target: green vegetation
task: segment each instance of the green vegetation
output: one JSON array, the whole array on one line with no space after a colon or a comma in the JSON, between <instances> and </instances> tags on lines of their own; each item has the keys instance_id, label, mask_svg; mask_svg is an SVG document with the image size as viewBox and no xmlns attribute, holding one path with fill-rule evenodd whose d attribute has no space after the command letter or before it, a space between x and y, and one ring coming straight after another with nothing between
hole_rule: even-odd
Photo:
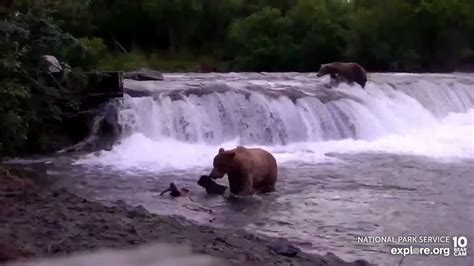
<instances>
[{"instance_id":1,"label":"green vegetation","mask_svg":"<svg viewBox=\"0 0 474 266\"><path fill-rule=\"evenodd\" d=\"M21 152L28 150L45 150L49 144L46 138L55 127L66 117L77 111L78 99L82 89L86 87L82 68L77 66L86 67L88 57L84 48L76 38L62 30L59 24L53 21L45 9L31 8L27 13L17 13L9 16L0 22L0 75L0 154L4 153ZM66 83L62 77L55 77L47 71L47 67L42 56L52 54L74 65Z\"/></svg>"},{"instance_id":2,"label":"green vegetation","mask_svg":"<svg viewBox=\"0 0 474 266\"><path fill-rule=\"evenodd\" d=\"M197 71L201 63L222 66L224 70L247 71L314 71L321 63L340 60L358 62L367 68L376 71L449 71L462 64L471 63L474 59L474 1L470 0L250 0L68 0L46 1L18 0L12 9L24 12L33 6L51 10L50 16L61 24L62 29L80 39L98 59L97 65L102 69L133 69L144 66L156 67L165 71Z\"/></svg>"},{"instance_id":3,"label":"green vegetation","mask_svg":"<svg viewBox=\"0 0 474 266\"><path fill-rule=\"evenodd\" d=\"M148 66L163 71L199 71L202 67L226 71L316 71L321 63L333 61L355 61L372 71L451 71L457 67L474 63L474 1L469 0L225 0L18 0L1 2L10 4L8 8L0 7L0 110L0 154L46 150L51 140L51 130L77 111L77 102L87 85L84 73L95 70L130 70ZM62 83L51 77L41 59L44 54L52 55L71 66L72 70L67 83Z\"/></svg>"},{"instance_id":4,"label":"green vegetation","mask_svg":"<svg viewBox=\"0 0 474 266\"><path fill-rule=\"evenodd\" d=\"M65 29L79 37L100 38L107 48L100 60L100 66L107 69L129 69L145 65L172 71L196 71L201 63L223 64L224 70L247 71L314 71L321 63L340 60L357 61L369 69L379 71L449 71L474 59L474 2L470 0L257 0L125 0L68 1L63 0L63 5L57 13L65 22Z\"/></svg>"}]
</instances>

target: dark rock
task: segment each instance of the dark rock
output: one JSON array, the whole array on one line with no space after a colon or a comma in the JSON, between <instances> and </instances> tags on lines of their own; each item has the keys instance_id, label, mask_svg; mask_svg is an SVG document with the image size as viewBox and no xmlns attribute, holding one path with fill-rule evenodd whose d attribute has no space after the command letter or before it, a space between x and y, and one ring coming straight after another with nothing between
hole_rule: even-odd
<instances>
[{"instance_id":1,"label":"dark rock","mask_svg":"<svg viewBox=\"0 0 474 266\"><path fill-rule=\"evenodd\" d=\"M110 103L104 106L102 110L102 116L100 120L98 125L97 132L92 132L98 134L101 138L101 142L106 142L107 147L111 147L115 143L119 137L121 133L121 128L118 122L118 110L116 104Z\"/></svg>"},{"instance_id":2,"label":"dark rock","mask_svg":"<svg viewBox=\"0 0 474 266\"><path fill-rule=\"evenodd\" d=\"M204 176L201 176L197 183L206 189L207 194L215 194L220 195L224 194L227 188L227 186L221 185L215 182L211 177L203 175Z\"/></svg>"},{"instance_id":3,"label":"dark rock","mask_svg":"<svg viewBox=\"0 0 474 266\"><path fill-rule=\"evenodd\" d=\"M371 264L365 260L361 259L356 260L349 264L345 262L340 258L332 252L328 252L325 257L330 261L342 265L361 266L369 266L373 265Z\"/></svg>"},{"instance_id":4,"label":"dark rock","mask_svg":"<svg viewBox=\"0 0 474 266\"><path fill-rule=\"evenodd\" d=\"M118 122L118 113L119 113L116 102L108 102L99 107L96 113L96 117L92 125L91 134L84 140L78 143L58 151L57 153L84 151L91 152L99 150L110 150L120 137L121 133L121 127Z\"/></svg>"},{"instance_id":5,"label":"dark rock","mask_svg":"<svg viewBox=\"0 0 474 266\"><path fill-rule=\"evenodd\" d=\"M296 255L302 251L298 248L294 246L283 240L279 240L274 243L272 243L269 247L272 251L278 254L289 257L293 257L298 256Z\"/></svg>"},{"instance_id":6,"label":"dark rock","mask_svg":"<svg viewBox=\"0 0 474 266\"><path fill-rule=\"evenodd\" d=\"M88 74L87 77L88 86L85 89L84 93L82 97L80 109L83 110L89 110L93 109L102 104L109 101L110 99L123 97L123 90L124 86L123 81L123 72L119 71L102 71L100 72L93 72Z\"/></svg>"},{"instance_id":7,"label":"dark rock","mask_svg":"<svg viewBox=\"0 0 474 266\"><path fill-rule=\"evenodd\" d=\"M124 87L124 93L132 97L151 97L152 95L153 94L149 91L140 90L129 88Z\"/></svg>"},{"instance_id":8,"label":"dark rock","mask_svg":"<svg viewBox=\"0 0 474 266\"><path fill-rule=\"evenodd\" d=\"M368 262L364 260L360 259L353 262L353 264L357 266L369 266L372 265Z\"/></svg>"},{"instance_id":9,"label":"dark rock","mask_svg":"<svg viewBox=\"0 0 474 266\"><path fill-rule=\"evenodd\" d=\"M215 231L210 227L204 226L199 226L199 231L205 233L211 233Z\"/></svg>"},{"instance_id":10,"label":"dark rock","mask_svg":"<svg viewBox=\"0 0 474 266\"><path fill-rule=\"evenodd\" d=\"M142 206L141 205L134 207L133 210L129 211L127 215L130 218L138 217L142 217L142 218L150 216L150 213Z\"/></svg>"},{"instance_id":11,"label":"dark rock","mask_svg":"<svg viewBox=\"0 0 474 266\"><path fill-rule=\"evenodd\" d=\"M219 242L227 244L227 242L224 238L220 237L215 237L214 241L217 242Z\"/></svg>"},{"instance_id":12,"label":"dark rock","mask_svg":"<svg viewBox=\"0 0 474 266\"><path fill-rule=\"evenodd\" d=\"M163 80L164 78L161 72L155 70L143 68L141 70L129 72L124 74L124 78L129 79L140 81L152 81Z\"/></svg>"}]
</instances>

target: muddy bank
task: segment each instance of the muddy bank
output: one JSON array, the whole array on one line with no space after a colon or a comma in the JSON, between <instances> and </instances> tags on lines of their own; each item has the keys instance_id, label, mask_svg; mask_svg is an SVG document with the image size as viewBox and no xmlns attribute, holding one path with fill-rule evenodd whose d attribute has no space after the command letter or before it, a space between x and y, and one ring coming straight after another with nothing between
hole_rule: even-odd
<instances>
[{"instance_id":1,"label":"muddy bank","mask_svg":"<svg viewBox=\"0 0 474 266\"><path fill-rule=\"evenodd\" d=\"M223 259L230 265L242 264L249 265L368 265L363 261L348 263L343 261L332 254L321 256L310 255L289 247L284 240L253 235L240 230L220 229L194 224L182 218L162 216L150 213L141 206L133 207L119 201L112 205L108 206L79 197L65 190L52 190L44 185L40 186L21 174L0 167L0 262L11 261L22 258L40 257L69 254L73 252L104 248L122 248L157 241L171 243L186 243L192 247L192 251L198 254L207 254ZM278 252L288 254L282 255L275 253Z\"/></svg>"}]
</instances>

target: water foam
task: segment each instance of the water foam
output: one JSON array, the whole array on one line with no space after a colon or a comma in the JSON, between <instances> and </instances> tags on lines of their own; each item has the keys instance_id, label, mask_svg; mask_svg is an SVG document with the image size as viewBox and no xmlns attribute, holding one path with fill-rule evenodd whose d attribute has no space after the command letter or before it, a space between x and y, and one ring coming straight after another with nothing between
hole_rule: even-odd
<instances>
[{"instance_id":1,"label":"water foam","mask_svg":"<svg viewBox=\"0 0 474 266\"><path fill-rule=\"evenodd\" d=\"M463 114L451 114L434 126L420 129L415 129L405 134L392 134L372 141L349 139L318 142L304 142L278 146L246 145L248 147L261 147L268 150L274 154L280 164L299 162L310 163L317 163L336 160L325 155L329 153L348 153L375 152L427 156L437 158L474 158L474 108L467 113ZM171 139L155 140L146 137L140 133L136 133L123 140L110 151L103 151L97 154L89 154L76 163L109 166L122 170L129 169L139 169L147 171L168 171L172 169L184 170L194 168L211 168L212 159L220 147L231 149L240 143L238 139L217 145L185 143Z\"/></svg>"},{"instance_id":2,"label":"water foam","mask_svg":"<svg viewBox=\"0 0 474 266\"><path fill-rule=\"evenodd\" d=\"M303 143L292 144L285 147L267 147L269 150L278 153L286 159L281 162L293 161L318 162L328 158L324 154L331 153L349 153L372 152L389 153L409 155L427 156L434 158L474 158L474 108L467 113L453 113L435 125L427 128L414 129L404 134L390 134L372 141L349 139L334 141Z\"/></svg>"},{"instance_id":3,"label":"water foam","mask_svg":"<svg viewBox=\"0 0 474 266\"><path fill-rule=\"evenodd\" d=\"M219 147L205 144L191 144L171 139L153 140L140 133L135 133L130 136L122 140L119 144L115 145L111 151L103 151L86 155L75 163L80 164L110 166L118 170L137 169L155 171L167 171L172 169L181 170L197 167L208 166ZM226 143L221 146L230 147L237 145L237 140Z\"/></svg>"}]
</instances>

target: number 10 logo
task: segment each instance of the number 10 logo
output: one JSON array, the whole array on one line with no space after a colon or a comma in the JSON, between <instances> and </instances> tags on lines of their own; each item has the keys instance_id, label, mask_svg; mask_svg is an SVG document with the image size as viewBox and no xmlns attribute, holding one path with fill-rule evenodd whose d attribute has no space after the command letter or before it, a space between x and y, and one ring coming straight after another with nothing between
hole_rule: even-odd
<instances>
[{"instance_id":1,"label":"number 10 logo","mask_svg":"<svg viewBox=\"0 0 474 266\"><path fill-rule=\"evenodd\" d=\"M466 237L464 236L460 236L458 237L453 237L454 246L454 250L453 255L456 256L467 256L467 244L468 242Z\"/></svg>"}]
</instances>

